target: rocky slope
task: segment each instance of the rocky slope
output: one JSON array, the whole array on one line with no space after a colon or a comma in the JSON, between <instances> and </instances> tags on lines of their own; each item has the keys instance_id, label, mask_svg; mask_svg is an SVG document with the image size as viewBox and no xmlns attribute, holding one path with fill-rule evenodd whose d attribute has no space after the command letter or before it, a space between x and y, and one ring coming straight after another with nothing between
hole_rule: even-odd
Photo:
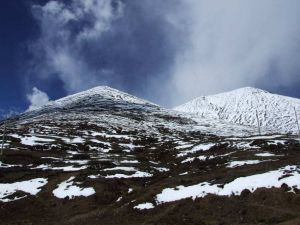
<instances>
[{"instance_id":1,"label":"rocky slope","mask_svg":"<svg viewBox=\"0 0 300 225\"><path fill-rule=\"evenodd\" d=\"M300 221L299 195L300 183L300 145L294 136L275 134L256 136L256 129L250 126L235 125L213 118L205 118L165 109L149 102L108 87L98 87L50 103L43 108L25 113L17 118L6 121L6 131L4 156L0 156L0 220L3 225L17 225L41 224L46 225L61 224L65 225L136 224L276 224L281 222L292 224ZM4 129L2 122L0 132Z\"/></svg>"}]
</instances>

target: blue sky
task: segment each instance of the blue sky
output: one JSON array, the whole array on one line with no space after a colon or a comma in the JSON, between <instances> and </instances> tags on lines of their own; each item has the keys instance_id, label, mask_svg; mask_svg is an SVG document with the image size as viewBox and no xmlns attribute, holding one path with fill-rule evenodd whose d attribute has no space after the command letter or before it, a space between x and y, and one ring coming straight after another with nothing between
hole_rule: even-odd
<instances>
[{"instance_id":1,"label":"blue sky","mask_svg":"<svg viewBox=\"0 0 300 225\"><path fill-rule=\"evenodd\" d=\"M197 96L222 92L245 86L253 86L277 93L300 98L300 62L300 14L300 2L296 0L286 1L275 0L249 1L231 0L225 3L212 0L161 0L67 0L63 1L47 0L10 0L1 2L0 14L0 115L14 111L23 112L33 103L33 99L40 101L36 96L48 96L51 100L99 85L108 85L166 106L174 106Z\"/></svg>"},{"instance_id":2,"label":"blue sky","mask_svg":"<svg viewBox=\"0 0 300 225\"><path fill-rule=\"evenodd\" d=\"M41 88L48 92L51 97L56 98L61 97L67 93L62 88L62 83L58 80L54 80L46 84L37 80L27 80L28 65L32 58L32 54L28 49L28 43L38 38L39 34L39 27L32 15L31 10L31 5L35 1L27 1L11 0L1 2L0 15L0 80L0 114L5 114L11 111L22 112L28 108L29 103L25 95L32 90L30 89L35 85L41 86ZM48 1L36 1L36 3L43 4Z\"/></svg>"}]
</instances>

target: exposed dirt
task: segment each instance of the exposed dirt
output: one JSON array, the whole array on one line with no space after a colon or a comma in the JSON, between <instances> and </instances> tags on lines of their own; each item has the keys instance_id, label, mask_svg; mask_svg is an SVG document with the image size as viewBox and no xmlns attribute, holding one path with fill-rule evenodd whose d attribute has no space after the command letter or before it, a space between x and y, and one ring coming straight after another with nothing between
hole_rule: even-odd
<instances>
[{"instance_id":1,"label":"exposed dirt","mask_svg":"<svg viewBox=\"0 0 300 225\"><path fill-rule=\"evenodd\" d=\"M224 167L228 159L218 159L202 161L195 160L187 164L176 164L176 158L173 152L168 150L157 153L140 149L136 151L136 158L141 162L140 169L146 169L150 166L145 162L156 158L171 164L170 171L162 173L154 173L152 178L110 179L101 178L95 179L87 179L87 175L94 174L100 168L110 168L114 166L110 161L98 162L95 168L96 161L90 162L90 167L85 170L72 172L32 170L24 167L9 168L1 169L0 174L0 183L8 183L41 177L48 178L49 182L36 196L29 196L23 199L7 203L0 203L0 224L9 225L49 224L82 225L87 224L91 225L108 224L114 225L139 224L159 224L163 225L188 224L219 225L224 224L276 224L287 225L300 224L300 192L290 193L290 189L284 185L279 189L269 189L261 188L252 193L246 190L239 196L224 197L211 195L193 200L187 199L155 206L155 209L143 210L133 209L137 202L154 202L155 195L159 193L163 188L181 185L192 185L204 181L213 181L220 183L232 180L237 177L269 171L285 165L296 165L300 159L300 147L292 143L288 147L280 148L266 145L263 150L278 154L284 153L280 160L254 165L249 165L231 169ZM58 184L72 176L76 176L76 181L82 182L84 187L94 187L96 194L88 197L77 197L73 199L57 199L52 192ZM49 163L49 159L41 158L48 156L57 156L55 152L47 151L5 151L5 155L1 158L2 162L14 164L22 163L26 165L33 163ZM228 146L223 146L204 153L219 154L232 151ZM239 151L233 154L240 159L249 157L249 151ZM18 192L9 198L25 195L21 192ZM177 175L188 170L189 174L182 176ZM73 158L88 158L83 155L77 155ZM133 189L133 193L128 193L129 188ZM119 197L123 197L121 201L116 202Z\"/></svg>"}]
</instances>

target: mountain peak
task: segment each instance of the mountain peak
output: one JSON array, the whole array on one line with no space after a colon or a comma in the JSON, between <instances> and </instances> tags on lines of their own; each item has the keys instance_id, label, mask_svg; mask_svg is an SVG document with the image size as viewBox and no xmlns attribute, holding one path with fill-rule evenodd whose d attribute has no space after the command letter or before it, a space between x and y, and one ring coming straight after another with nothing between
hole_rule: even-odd
<instances>
[{"instance_id":1,"label":"mountain peak","mask_svg":"<svg viewBox=\"0 0 300 225\"><path fill-rule=\"evenodd\" d=\"M91 88L85 91L90 92L106 92L104 91L113 92L120 92L120 91L111 87L107 86L103 85L105 86L98 86Z\"/></svg>"},{"instance_id":2,"label":"mountain peak","mask_svg":"<svg viewBox=\"0 0 300 225\"><path fill-rule=\"evenodd\" d=\"M50 108L79 107L79 108L84 106L87 107L95 107L95 105L109 105L116 104L114 105L121 104L127 104L132 106L133 104L144 105L148 105L157 106L157 105L148 101L129 94L107 86L99 86L74 94L64 97L55 101L52 101L40 109L46 108Z\"/></svg>"},{"instance_id":3,"label":"mountain peak","mask_svg":"<svg viewBox=\"0 0 300 225\"><path fill-rule=\"evenodd\" d=\"M245 87L237 89L236 89L230 92L241 92L253 94L262 93L269 93L269 92L258 88L250 87Z\"/></svg>"},{"instance_id":4,"label":"mountain peak","mask_svg":"<svg viewBox=\"0 0 300 225\"><path fill-rule=\"evenodd\" d=\"M300 112L300 99L293 98L274 94L268 92L257 88L249 87L246 87L238 89L232 91L208 96L199 97L189 102L174 108L176 110L195 114L199 116L221 120L231 123L244 125L257 126L257 114L258 114L260 125L266 129L272 129L277 132L289 132L296 131L297 127L295 123L295 113L294 109L295 107L297 112Z\"/></svg>"},{"instance_id":5,"label":"mountain peak","mask_svg":"<svg viewBox=\"0 0 300 225\"><path fill-rule=\"evenodd\" d=\"M69 96L83 95L87 94L88 95L95 95L95 94L99 95L108 96L114 94L119 94L130 95L126 93L113 88L108 86L97 86L92 88L91 88L74 94ZM68 95L67 97L69 97Z\"/></svg>"}]
</instances>

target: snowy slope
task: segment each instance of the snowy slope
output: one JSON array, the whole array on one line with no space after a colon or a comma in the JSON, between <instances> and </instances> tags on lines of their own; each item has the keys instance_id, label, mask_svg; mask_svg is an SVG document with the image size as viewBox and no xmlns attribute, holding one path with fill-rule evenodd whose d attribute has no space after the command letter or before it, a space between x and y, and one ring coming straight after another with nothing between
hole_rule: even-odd
<instances>
[{"instance_id":1,"label":"snowy slope","mask_svg":"<svg viewBox=\"0 0 300 225\"><path fill-rule=\"evenodd\" d=\"M222 120L231 123L254 126L257 126L256 111L257 110L260 123L263 131L267 129L285 133L290 132L297 132L297 128L294 107L295 107L299 118L300 116L300 99L299 99L273 94L263 90L249 87L243 88L228 92L215 95L199 97L189 102L174 108L176 110L196 114L201 117Z\"/></svg>"},{"instance_id":2,"label":"snowy slope","mask_svg":"<svg viewBox=\"0 0 300 225\"><path fill-rule=\"evenodd\" d=\"M42 108L65 107L70 107L76 105L80 105L84 106L89 105L95 105L98 103L102 103L105 101L111 101L121 103L127 103L145 105L147 105L158 106L153 103L150 102L131 95L120 91L116 89L111 88L107 86L99 86L94 88L65 97L55 101L51 102Z\"/></svg>"},{"instance_id":3,"label":"snowy slope","mask_svg":"<svg viewBox=\"0 0 300 225\"><path fill-rule=\"evenodd\" d=\"M167 109L150 102L112 88L104 86L100 86L95 88L62 98L52 102L38 109L24 113L19 118L21 123L50 121L53 120L58 120L66 121L77 124L88 121L104 128L113 127L122 127L122 129L130 131L137 130L141 132L148 133L151 137L155 134L159 134L162 127L176 131L199 131L208 134L213 134L223 136L227 136L236 135L240 136L253 134L257 133L256 129L252 127L230 123L214 119L203 118L189 114Z\"/></svg>"}]
</instances>

